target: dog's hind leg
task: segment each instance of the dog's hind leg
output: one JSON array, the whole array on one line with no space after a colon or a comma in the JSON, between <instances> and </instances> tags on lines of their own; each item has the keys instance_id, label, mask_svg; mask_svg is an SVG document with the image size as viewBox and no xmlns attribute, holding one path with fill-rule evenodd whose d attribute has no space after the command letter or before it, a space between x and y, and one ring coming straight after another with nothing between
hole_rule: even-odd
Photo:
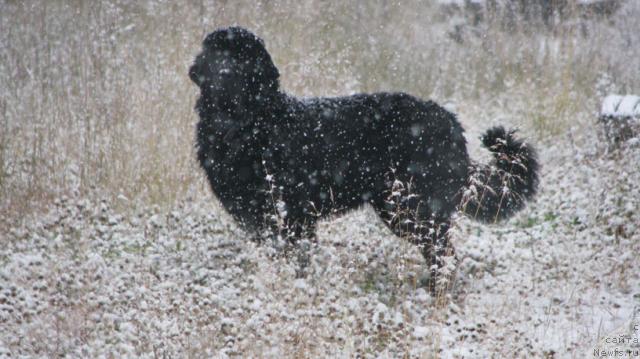
<instances>
[{"instance_id":1,"label":"dog's hind leg","mask_svg":"<svg viewBox=\"0 0 640 359\"><path fill-rule=\"evenodd\" d=\"M406 187L398 188L400 184L397 180L389 195L385 198L378 198L373 204L375 210L379 216L395 235L408 240L418 246L429 268L430 274L427 286L434 294L448 288L453 274L453 267L455 256L454 249L449 239L448 231L450 227L450 218L439 218L433 215L425 204L419 197L408 192Z\"/></svg>"},{"instance_id":2,"label":"dog's hind leg","mask_svg":"<svg viewBox=\"0 0 640 359\"><path fill-rule=\"evenodd\" d=\"M450 287L450 282L453 277L455 266L455 253L454 248L451 244L449 236L450 221L433 219L426 222L427 231L426 235L421 236L419 245L422 253L428 265L430 265L430 278L429 287L433 293L439 290L444 290Z\"/></svg>"}]
</instances>

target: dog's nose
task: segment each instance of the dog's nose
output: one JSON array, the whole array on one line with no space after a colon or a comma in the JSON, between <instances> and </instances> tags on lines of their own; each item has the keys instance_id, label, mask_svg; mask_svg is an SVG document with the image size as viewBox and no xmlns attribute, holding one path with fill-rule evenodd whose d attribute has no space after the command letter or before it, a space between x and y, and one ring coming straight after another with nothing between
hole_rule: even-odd
<instances>
[{"instance_id":1,"label":"dog's nose","mask_svg":"<svg viewBox=\"0 0 640 359\"><path fill-rule=\"evenodd\" d=\"M192 81L197 84L200 85L201 82L202 84L202 80L197 67L198 66L194 65L190 67L189 72L189 76Z\"/></svg>"}]
</instances>

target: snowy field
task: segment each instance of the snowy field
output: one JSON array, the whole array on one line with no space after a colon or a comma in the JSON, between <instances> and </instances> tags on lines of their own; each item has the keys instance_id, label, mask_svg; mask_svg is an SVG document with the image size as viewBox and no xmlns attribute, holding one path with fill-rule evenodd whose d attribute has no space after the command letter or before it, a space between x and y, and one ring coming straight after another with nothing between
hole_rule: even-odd
<instances>
[{"instance_id":1,"label":"snowy field","mask_svg":"<svg viewBox=\"0 0 640 359\"><path fill-rule=\"evenodd\" d=\"M27 18L31 7L0 0L0 27L15 29L0 36L0 91L0 177L0 358L256 358L553 358L640 357L640 285L640 147L636 140L609 149L596 120L601 100L609 93L640 93L640 6L632 1L621 7L619 21L584 20L575 28L549 30L542 35L516 32L492 41L498 30L492 27L456 27L465 17L429 24L419 22L420 11L369 7L371 28L353 20L369 47L345 46L333 37L343 30L309 23L322 13L312 0L290 10L264 7L243 12L231 7L183 26L183 18L201 11L170 8L154 1L145 2L145 21L136 19L138 12L114 1L99 10L89 6L68 13L54 6ZM189 86L186 72L204 29L236 22L260 28L283 74L284 87L300 95L328 95L392 88L435 99L458 113L466 130L472 159L485 160L489 155L479 149L478 135L495 123L516 127L537 147L542 165L539 196L512 220L498 225L483 225L458 217L451 236L460 261L449 292L433 297L423 285L428 272L417 248L392 235L368 207L321 223L306 277L296 278L297 262L269 245L256 246L219 206L192 159L195 89ZM314 38L332 38L311 47L304 33L288 47L274 18L254 14L265 12L279 16L295 30L312 28ZM388 29L408 36L386 47L377 42ZM388 78L369 79L361 74L382 73L393 68ZM80 19L75 33L65 21L75 16ZM358 53L370 68L357 72ZM337 5L330 9L340 19L347 10ZM172 50L153 46L171 40ZM408 30L392 19L406 18ZM38 42L40 32L52 41ZM86 37L95 48L83 48ZM87 32L94 25L105 32ZM377 21L390 26L380 31ZM50 73L41 62L53 64Z\"/></svg>"},{"instance_id":2,"label":"snowy field","mask_svg":"<svg viewBox=\"0 0 640 359\"><path fill-rule=\"evenodd\" d=\"M307 278L295 279L296 261L280 257L268 246L255 247L209 197L201 201L185 200L164 214L149 208L132 215L120 214L105 201L93 201L76 197L60 197L45 215L32 217L6 235L0 253L0 321L3 325L0 352L9 357L33 356L108 357L417 357L421 358L590 357L600 338L627 330L640 303L640 186L640 153L637 148L612 155L597 155L589 145L595 138L585 138L569 146L551 146L540 151L544 166L540 196L523 213L503 226L484 226L460 219L453 238L461 260L453 290L446 297L436 301L420 284L426 274L424 262L417 249L391 235L368 208L322 224Z\"/></svg>"}]
</instances>

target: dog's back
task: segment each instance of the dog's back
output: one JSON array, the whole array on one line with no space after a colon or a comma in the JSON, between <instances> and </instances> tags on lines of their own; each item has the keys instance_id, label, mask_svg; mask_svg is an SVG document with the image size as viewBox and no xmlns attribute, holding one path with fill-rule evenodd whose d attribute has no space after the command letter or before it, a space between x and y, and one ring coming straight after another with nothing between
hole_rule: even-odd
<instances>
[{"instance_id":1,"label":"dog's back","mask_svg":"<svg viewBox=\"0 0 640 359\"><path fill-rule=\"evenodd\" d=\"M289 98L288 114L283 117L292 121L280 121L281 116L265 124L269 137L269 161L272 165L271 172L280 174L286 184L283 195L292 203L311 203L323 213L341 211L356 207L366 202L381 202L388 193L390 176L406 182L413 181L418 185L415 189L433 196L444 216L455 209L452 199L462 186L467 176L469 164L463 130L453 115L433 102L420 100L404 93L378 93L374 94L361 94L345 97L304 99L300 100Z\"/></svg>"}]
</instances>

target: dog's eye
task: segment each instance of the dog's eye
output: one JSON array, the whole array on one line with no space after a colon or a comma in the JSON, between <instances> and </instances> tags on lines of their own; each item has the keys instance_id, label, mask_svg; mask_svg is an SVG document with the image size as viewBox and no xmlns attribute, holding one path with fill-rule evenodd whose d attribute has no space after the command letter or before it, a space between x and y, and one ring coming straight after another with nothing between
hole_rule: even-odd
<instances>
[{"instance_id":1,"label":"dog's eye","mask_svg":"<svg viewBox=\"0 0 640 359\"><path fill-rule=\"evenodd\" d=\"M218 71L218 74L223 75L227 75L231 74L231 69L227 68L223 68Z\"/></svg>"}]
</instances>

